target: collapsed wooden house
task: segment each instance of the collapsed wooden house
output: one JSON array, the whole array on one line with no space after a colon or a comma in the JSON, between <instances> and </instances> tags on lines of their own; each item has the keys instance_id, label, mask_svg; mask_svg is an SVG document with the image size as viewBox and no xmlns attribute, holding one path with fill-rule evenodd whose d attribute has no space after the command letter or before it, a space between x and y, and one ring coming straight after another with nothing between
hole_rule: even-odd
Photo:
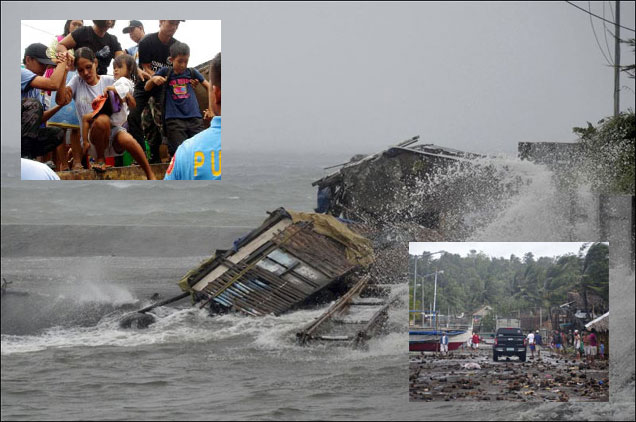
<instances>
[{"instance_id":1,"label":"collapsed wooden house","mask_svg":"<svg viewBox=\"0 0 636 422\"><path fill-rule=\"evenodd\" d=\"M321 296L329 297L346 290L355 279L355 272L369 266L373 261L373 250L369 240L354 232L343 223L332 216L288 211L279 207L261 225L244 237L236 241L232 249L219 251L211 258L184 276L178 284L185 291L190 291L203 301L202 307L209 303L212 312L235 311L254 316L277 315L296 307L314 302Z\"/></svg>"},{"instance_id":2,"label":"collapsed wooden house","mask_svg":"<svg viewBox=\"0 0 636 422\"><path fill-rule=\"evenodd\" d=\"M322 315L306 324L297 334L298 344L320 341L333 341L357 347L379 331L386 318L390 303L387 299L387 290L375 284L374 273L370 269L375 259L371 241L351 228L359 225L347 224L330 215L296 212L280 208L270 213L263 223L244 237L237 240L230 250L217 250L216 254L180 279L179 285L185 293L163 303L167 303L191 294L202 308L208 306L211 313L239 312L251 316L279 315L290 310L326 302L334 302ZM341 329L347 326L347 335Z\"/></svg>"}]
</instances>

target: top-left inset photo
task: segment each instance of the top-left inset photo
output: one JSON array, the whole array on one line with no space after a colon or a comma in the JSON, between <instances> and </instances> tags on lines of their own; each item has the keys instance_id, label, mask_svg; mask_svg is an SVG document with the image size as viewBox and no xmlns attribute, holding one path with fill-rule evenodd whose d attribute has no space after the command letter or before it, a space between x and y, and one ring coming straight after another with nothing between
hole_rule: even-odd
<instances>
[{"instance_id":1,"label":"top-left inset photo","mask_svg":"<svg viewBox=\"0 0 636 422\"><path fill-rule=\"evenodd\" d=\"M21 180L221 180L221 20L140 20L21 20Z\"/></svg>"}]
</instances>

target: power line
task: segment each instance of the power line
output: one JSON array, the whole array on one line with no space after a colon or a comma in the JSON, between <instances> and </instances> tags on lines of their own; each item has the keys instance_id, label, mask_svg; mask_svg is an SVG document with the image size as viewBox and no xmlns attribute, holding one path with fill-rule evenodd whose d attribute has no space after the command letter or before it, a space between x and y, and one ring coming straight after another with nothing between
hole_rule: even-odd
<instances>
[{"instance_id":1,"label":"power line","mask_svg":"<svg viewBox=\"0 0 636 422\"><path fill-rule=\"evenodd\" d=\"M613 59L611 55L611 51L608 43L607 34L609 31L606 26L606 22L604 20L603 22L603 26L605 30L604 33L605 44L607 48L608 55L613 62ZM605 18L605 1L603 1L603 18ZM591 6L589 0L588 3L588 8L591 12ZM590 18L591 20L591 15Z\"/></svg>"},{"instance_id":2,"label":"power line","mask_svg":"<svg viewBox=\"0 0 636 422\"><path fill-rule=\"evenodd\" d=\"M28 24L24 23L21 22L21 25L31 28L36 30L47 34L53 37L56 35L49 32L36 27L32 26Z\"/></svg>"},{"instance_id":3,"label":"power line","mask_svg":"<svg viewBox=\"0 0 636 422\"><path fill-rule=\"evenodd\" d=\"M596 33L592 19L592 15L590 11L590 22L593 32L595 39L600 50L607 63L609 66L613 66L611 61L606 56L604 51L601 46ZM588 5L589 7L590 3L588 0Z\"/></svg>"},{"instance_id":4,"label":"power line","mask_svg":"<svg viewBox=\"0 0 636 422\"><path fill-rule=\"evenodd\" d=\"M586 13L587 13L597 18L605 21L614 25L616 25L616 23L605 19L582 8L576 5L571 2L566 0L566 4L567 3ZM636 30L621 25L617 25L620 27L633 32L636 32Z\"/></svg>"},{"instance_id":5,"label":"power line","mask_svg":"<svg viewBox=\"0 0 636 422\"><path fill-rule=\"evenodd\" d=\"M615 20L614 12L612 6L611 1L608 0L609 8L611 14L612 20L612 21L616 21Z\"/></svg>"}]
</instances>

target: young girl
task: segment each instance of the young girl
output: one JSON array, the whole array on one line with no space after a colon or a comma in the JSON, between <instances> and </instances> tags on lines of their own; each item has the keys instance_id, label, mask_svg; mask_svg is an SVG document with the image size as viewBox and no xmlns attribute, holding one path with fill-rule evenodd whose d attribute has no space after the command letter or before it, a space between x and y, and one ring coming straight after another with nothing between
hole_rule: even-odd
<instances>
[{"instance_id":1,"label":"young girl","mask_svg":"<svg viewBox=\"0 0 636 422\"><path fill-rule=\"evenodd\" d=\"M95 102L108 96L109 91L114 92L119 104L119 111L110 114L111 136L115 136L120 132L126 132L126 129L122 126L126 123L128 114L128 106L135 108L135 101L132 94L134 91L134 80L137 74L137 66L133 57L127 54L123 54L115 58L113 65L113 71L115 80L114 84L106 87L103 96L98 97L92 102ZM90 112L82 116L82 125L84 133L88 133L92 123L97 116L96 112ZM96 167L104 169L106 165L100 163Z\"/></svg>"},{"instance_id":2,"label":"young girl","mask_svg":"<svg viewBox=\"0 0 636 422\"><path fill-rule=\"evenodd\" d=\"M111 151L118 155L127 150L144 170L148 179L157 179L154 175L143 150L134 138L121 126L126 119L128 102L133 105L131 101L122 102L123 113L114 115L112 124L111 117L104 114L99 114L94 117L92 123L88 122L88 131L83 124L82 137L85 145L94 147L97 166L105 167L105 151ZM67 87L63 81L55 101L60 105L68 104L71 99L75 100L78 115L84 116L93 112L92 101L104 93L114 89L118 96L130 99L127 92L118 90L115 79L110 75L97 75L97 60L93 51L83 46L75 51L75 65L78 75L71 80ZM124 62L115 67L115 73L120 79L125 74L130 75L134 61L127 63L127 59L123 57ZM121 84L126 85L126 81L122 79Z\"/></svg>"}]
</instances>

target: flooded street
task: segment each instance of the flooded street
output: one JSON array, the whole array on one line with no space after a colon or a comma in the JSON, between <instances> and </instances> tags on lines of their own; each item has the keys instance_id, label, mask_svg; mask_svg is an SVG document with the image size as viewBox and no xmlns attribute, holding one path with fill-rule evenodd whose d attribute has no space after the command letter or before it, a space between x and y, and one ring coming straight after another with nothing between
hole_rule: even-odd
<instances>
[{"instance_id":1,"label":"flooded street","mask_svg":"<svg viewBox=\"0 0 636 422\"><path fill-rule=\"evenodd\" d=\"M453 400L472 401L476 400L483 401L561 402L576 401L609 401L609 384L608 361L597 361L589 364L575 360L573 355L559 355L546 348L542 352L540 357L531 358L529 350L527 362L521 362L515 357L500 357L498 362L493 362L491 345L481 344L479 351L472 351L467 348L458 350L441 357L432 352L410 352L409 379L409 401L448 401Z\"/></svg>"}]
</instances>

